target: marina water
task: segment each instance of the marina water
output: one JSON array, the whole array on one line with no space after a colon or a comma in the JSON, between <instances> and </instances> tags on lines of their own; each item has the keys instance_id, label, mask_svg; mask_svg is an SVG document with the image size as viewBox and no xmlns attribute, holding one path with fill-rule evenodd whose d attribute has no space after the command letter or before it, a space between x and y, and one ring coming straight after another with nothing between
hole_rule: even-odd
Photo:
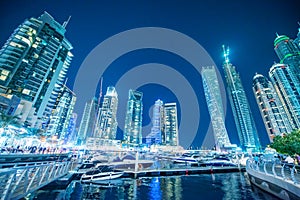
<instances>
[{"instance_id":1,"label":"marina water","mask_svg":"<svg viewBox=\"0 0 300 200\"><path fill-rule=\"evenodd\" d=\"M28 196L26 199L36 199L59 200L100 199L117 200L122 199L127 200L136 199L155 200L166 199L170 200L193 199L216 200L221 199L225 200L256 199L263 200L278 199L275 197L270 195L251 185L247 177L247 173L243 172L239 172L237 173L208 174L173 176L149 177L135 179L127 178L118 179L105 182L98 184L83 184L77 181L71 182L67 188L62 190L57 189L47 190L40 190Z\"/></svg>"}]
</instances>

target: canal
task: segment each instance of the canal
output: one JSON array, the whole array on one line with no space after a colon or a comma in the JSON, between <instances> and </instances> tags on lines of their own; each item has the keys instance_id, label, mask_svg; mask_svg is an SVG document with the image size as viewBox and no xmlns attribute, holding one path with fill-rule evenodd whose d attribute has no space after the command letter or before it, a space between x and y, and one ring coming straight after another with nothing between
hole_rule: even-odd
<instances>
[{"instance_id":1,"label":"canal","mask_svg":"<svg viewBox=\"0 0 300 200\"><path fill-rule=\"evenodd\" d=\"M128 178L124 179L117 179L110 182L104 182L100 184L82 184L77 181L72 181L66 189L39 190L34 193L27 196L26 199L33 199L40 200L45 199L49 200L98 199L117 200L121 199L128 200L140 199L151 200L162 200L167 199L173 200L190 199L227 200L236 200L245 199L264 200L277 199L277 198L251 185L247 177L247 172L237 172L235 173L208 174L173 176L149 177L145 178L133 179Z\"/></svg>"}]
</instances>

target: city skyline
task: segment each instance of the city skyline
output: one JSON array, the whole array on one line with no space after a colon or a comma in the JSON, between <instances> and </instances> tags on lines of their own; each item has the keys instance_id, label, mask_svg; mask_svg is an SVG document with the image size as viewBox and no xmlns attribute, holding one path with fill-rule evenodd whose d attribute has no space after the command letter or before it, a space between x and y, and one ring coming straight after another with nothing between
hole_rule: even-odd
<instances>
[{"instance_id":1,"label":"city skyline","mask_svg":"<svg viewBox=\"0 0 300 200\"><path fill-rule=\"evenodd\" d=\"M290 4L295 3L295 1L290 1L284 5L290 6L287 12L288 15L283 15L280 9L282 4L278 1L272 2L272 9L267 2L260 3L259 12L262 18L256 17L250 17L250 10L256 8L256 3L243 5L238 3L228 2L228 4L222 4L218 7L214 8L212 3L203 4L191 3L181 7L182 3L176 1L174 4L162 3L161 7L166 9L171 16L177 13L186 13L188 16L175 17L176 23L172 24L169 17L159 20L165 14L157 8L158 4L154 3L148 8L146 3L141 5L132 3L124 5L126 9L114 17L107 12L103 15L94 13L97 9L94 9L90 16L79 15L75 11L79 9L79 3L75 1L74 5L68 5L67 1L55 5L45 2L40 2L30 1L36 3L34 9L33 7L26 12L11 12L11 8L15 6L16 2L6 3L1 2L3 11L0 24L6 28L0 38L1 45L3 45L15 28L27 18L39 16L45 10L51 14L61 24L68 19L69 15L73 15L67 27L67 31L66 35L74 47L73 53L74 57L68 75L69 79L67 83L71 89L75 78L77 70L84 58L92 48L102 41L118 32L138 27L153 26L171 28L182 32L190 36L199 42L209 52L216 63L218 70L221 71L222 59L221 44L226 43L232 47L232 59L238 67L250 104L251 109L255 114L255 121L258 125L260 138L267 138L259 112L252 91L252 78L256 71L265 75L273 62L275 61L279 62L274 52L272 44L276 36L275 33L284 34L294 38L297 32L299 16ZM188 66L186 62L162 51L140 50L122 57L113 63L111 69L109 68L104 79L104 89L109 85L114 85L122 73L126 72L131 67L144 62L157 62L162 60L175 68L179 68L179 65ZM156 85L152 86L146 85L141 88L144 94L143 98L148 100L144 102L145 124L149 123L150 118L147 114L154 101L159 98L166 102L176 101L176 97L169 91ZM218 22L220 16L224 13L222 8L227 8L229 12L235 9L241 8L248 12L244 14L238 13L243 16L240 22L230 14L225 14L224 20L229 24L236 27L234 31ZM227 109L226 122L230 131L230 136L234 138L232 143L237 143L237 135L234 123L228 122L232 117L231 109ZM201 144L203 140L203 135L208 129L208 121L200 121L203 123L194 142L195 146ZM200 14L199 10L205 9L206 7L217 15L206 21L201 19L204 13ZM99 23L105 23L105 30L95 29L94 32L89 31L93 26L89 25L94 23L97 17L101 16ZM191 80L193 87L201 87L201 78L197 76L188 75ZM113 6L102 2L101 6L115 10L120 11L121 5ZM254 37L261 48L258 48L246 39ZM201 120L209 115L206 109L201 107ZM130 10L137 11L141 19L136 19L133 14L130 14ZM85 31L87 31L86 35L89 39L84 41L78 38L85 35ZM242 20L248 20L252 27L242 24ZM120 72L116 72L116 66L125 66ZM251 58L247 55L249 50L254 49L258 52L251 52ZM85 4L82 8L91 9L92 5ZM281 18L277 21L276 11L281 13ZM221 36L217 37L217 30L223 30ZM150 14L150 19L143 14L143 10ZM260 33L256 33L252 28L259 27ZM154 17L153 10L158 11L158 16ZM129 19L120 19L122 13ZM83 20L87 20L88 24L82 24ZM120 94L119 98L128 98L125 96ZM266 16L265 10L267 10L270 16ZM200 91L203 101L204 93ZM202 26L198 30L192 28ZM213 31L212 37L207 37ZM113 71L117 75L111 75ZM63 7L68 7L68 9L63 9ZM270 22L265 26L265 22ZM253 62L248 60L253 58ZM138 58L135 62L133 58ZM173 62L178 62L177 66ZM153 90L157 92L148 92ZM81 116L83 111L81 107ZM233 9L229 7L233 5ZM258 23L254 26L254 22ZM233 19L230 24L230 19Z\"/></svg>"}]
</instances>

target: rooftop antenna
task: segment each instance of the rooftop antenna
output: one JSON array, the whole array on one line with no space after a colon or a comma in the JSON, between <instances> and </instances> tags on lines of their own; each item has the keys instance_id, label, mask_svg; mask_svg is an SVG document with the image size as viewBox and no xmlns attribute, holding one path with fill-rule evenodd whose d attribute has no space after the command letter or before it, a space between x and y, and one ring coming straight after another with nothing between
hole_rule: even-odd
<instances>
[{"instance_id":1,"label":"rooftop antenna","mask_svg":"<svg viewBox=\"0 0 300 200\"><path fill-rule=\"evenodd\" d=\"M68 79L67 77L64 84L66 86Z\"/></svg>"},{"instance_id":2,"label":"rooftop antenna","mask_svg":"<svg viewBox=\"0 0 300 200\"><path fill-rule=\"evenodd\" d=\"M66 27L69 22L71 18L71 16L68 17L70 18L66 19L68 20L64 22L62 26L65 28L66 28Z\"/></svg>"},{"instance_id":3,"label":"rooftop antenna","mask_svg":"<svg viewBox=\"0 0 300 200\"><path fill-rule=\"evenodd\" d=\"M99 112L101 99L102 97L102 91L103 81L103 77L101 77L100 82L100 88L98 100L97 111L98 114L97 115L101 114Z\"/></svg>"},{"instance_id":4,"label":"rooftop antenna","mask_svg":"<svg viewBox=\"0 0 300 200\"><path fill-rule=\"evenodd\" d=\"M279 35L276 31L276 36L279 37Z\"/></svg>"},{"instance_id":5,"label":"rooftop antenna","mask_svg":"<svg viewBox=\"0 0 300 200\"><path fill-rule=\"evenodd\" d=\"M222 45L224 58L225 58L225 61L228 65L229 61L229 48L228 46L226 50L225 45Z\"/></svg>"}]
</instances>

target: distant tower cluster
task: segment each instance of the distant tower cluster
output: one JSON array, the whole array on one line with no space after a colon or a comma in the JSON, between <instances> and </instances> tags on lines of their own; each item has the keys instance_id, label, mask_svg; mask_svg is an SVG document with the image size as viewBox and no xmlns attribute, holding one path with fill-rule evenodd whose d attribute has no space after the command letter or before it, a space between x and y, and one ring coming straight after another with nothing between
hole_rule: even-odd
<instances>
[{"instance_id":1,"label":"distant tower cluster","mask_svg":"<svg viewBox=\"0 0 300 200\"><path fill-rule=\"evenodd\" d=\"M130 145L136 146L142 144L142 119L143 105L142 101L143 93L138 91L133 90L129 90L129 94L128 98L126 115L124 133L124 140Z\"/></svg>"},{"instance_id":2,"label":"distant tower cluster","mask_svg":"<svg viewBox=\"0 0 300 200\"><path fill-rule=\"evenodd\" d=\"M230 146L231 145L225 125L225 116L223 107L221 94L218 80L214 65L207 67L203 67L201 73L206 101L208 108L211 120L212 127L213 129L216 146L218 150L226 146Z\"/></svg>"},{"instance_id":3,"label":"distant tower cluster","mask_svg":"<svg viewBox=\"0 0 300 200\"><path fill-rule=\"evenodd\" d=\"M177 111L177 107L176 103L166 103L164 104L162 100L157 100L155 103L153 110L152 126L151 133L147 135L146 139L146 143L149 145L156 144L172 146L178 146L179 144L178 126Z\"/></svg>"},{"instance_id":4,"label":"distant tower cluster","mask_svg":"<svg viewBox=\"0 0 300 200\"><path fill-rule=\"evenodd\" d=\"M270 141L272 142L273 137L276 136L290 133L292 130L300 128L300 42L300 28L296 39L294 41L285 35L277 35L274 41L274 49L281 63L276 63L272 65L269 71L269 80L261 75L256 74L253 79L253 90L256 97L259 108L265 124L266 129L269 135Z\"/></svg>"},{"instance_id":5,"label":"distant tower cluster","mask_svg":"<svg viewBox=\"0 0 300 200\"><path fill-rule=\"evenodd\" d=\"M225 77L227 85L227 90L235 122L237 129L241 147L245 149L254 149L259 150L260 144L258 136L257 131L248 101L239 75L236 70L235 66L232 65L229 59L229 48L225 49L225 47L223 44L224 56L225 60L223 66Z\"/></svg>"}]
</instances>

